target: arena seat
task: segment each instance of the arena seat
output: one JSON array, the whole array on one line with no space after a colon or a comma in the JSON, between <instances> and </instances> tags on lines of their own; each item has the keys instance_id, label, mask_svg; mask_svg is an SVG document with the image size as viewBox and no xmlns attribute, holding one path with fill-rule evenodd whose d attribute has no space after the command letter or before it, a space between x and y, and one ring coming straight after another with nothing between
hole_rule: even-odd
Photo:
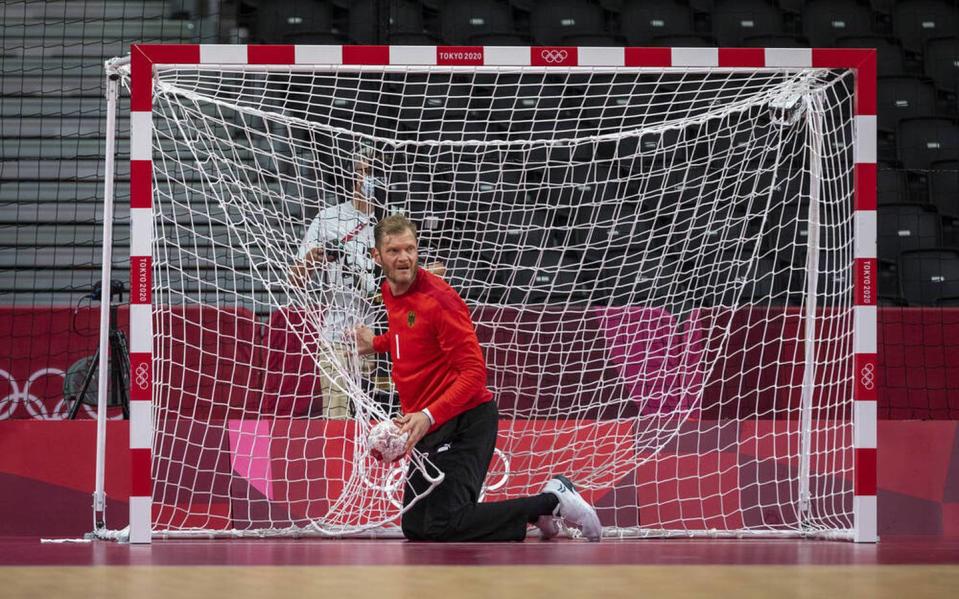
<instances>
[{"instance_id":1,"label":"arena seat","mask_svg":"<svg viewBox=\"0 0 959 599\"><path fill-rule=\"evenodd\" d=\"M513 33L515 28L512 12L507 3L497 0L452 0L442 4L440 15L440 29L444 42L452 45L469 43L474 36L504 33Z\"/></svg>"},{"instance_id":2,"label":"arena seat","mask_svg":"<svg viewBox=\"0 0 959 599\"><path fill-rule=\"evenodd\" d=\"M624 2L621 11L622 30L629 45L649 45L655 37L664 35L685 34L693 31L692 13L687 5L675 1L650 3L639 0L629 0Z\"/></svg>"},{"instance_id":3,"label":"arena seat","mask_svg":"<svg viewBox=\"0 0 959 599\"><path fill-rule=\"evenodd\" d=\"M927 117L902 120L899 124L896 137L899 159L906 169L929 170L935 161L959 160L959 126L952 119Z\"/></svg>"},{"instance_id":4,"label":"arena seat","mask_svg":"<svg viewBox=\"0 0 959 599\"><path fill-rule=\"evenodd\" d=\"M941 243L941 227L939 217L934 208L924 205L901 204L880 206L877 211L878 227L878 258L896 263L900 253L907 250L937 248Z\"/></svg>"},{"instance_id":5,"label":"arena seat","mask_svg":"<svg viewBox=\"0 0 959 599\"><path fill-rule=\"evenodd\" d=\"M959 92L959 36L946 37L929 39L926 43L923 55L925 74L933 80L937 88L951 95L951 100L955 103L956 96Z\"/></svg>"},{"instance_id":6,"label":"arena seat","mask_svg":"<svg viewBox=\"0 0 959 599\"><path fill-rule=\"evenodd\" d=\"M277 43L287 41L290 37L308 33L329 32L333 27L333 15L332 6L325 2L304 2L297 0L271 0L260 4L256 7L256 28L253 35L256 40L262 43Z\"/></svg>"},{"instance_id":7,"label":"arena seat","mask_svg":"<svg viewBox=\"0 0 959 599\"><path fill-rule=\"evenodd\" d=\"M551 0L547 1L539 0L535 5L530 14L530 31L535 43L539 45L557 45L562 43L564 38L568 36L606 34L606 26L602 9L597 5L586 0Z\"/></svg>"},{"instance_id":8,"label":"arena seat","mask_svg":"<svg viewBox=\"0 0 959 599\"><path fill-rule=\"evenodd\" d=\"M721 46L740 46L745 38L762 34L776 34L784 32L783 16L778 8L762 0L717 0L712 13L713 34Z\"/></svg>"},{"instance_id":9,"label":"arena seat","mask_svg":"<svg viewBox=\"0 0 959 599\"><path fill-rule=\"evenodd\" d=\"M946 0L904 0L895 4L892 21L893 30L905 49L918 54L922 52L924 43L931 38L954 35L959 29L959 10L950 2Z\"/></svg>"},{"instance_id":10,"label":"arena seat","mask_svg":"<svg viewBox=\"0 0 959 599\"><path fill-rule=\"evenodd\" d=\"M923 249L902 252L899 257L899 263L901 294L912 305L921 305L930 306L937 305L938 301L944 298L959 296L959 250L949 249Z\"/></svg>"},{"instance_id":11,"label":"arena seat","mask_svg":"<svg viewBox=\"0 0 959 599\"><path fill-rule=\"evenodd\" d=\"M878 92L877 105L879 129L892 133L896 133L900 121L905 119L935 116L937 111L936 102L936 90L929 80L911 77L879 77L877 88Z\"/></svg>"},{"instance_id":12,"label":"arena seat","mask_svg":"<svg viewBox=\"0 0 959 599\"><path fill-rule=\"evenodd\" d=\"M572 233L572 247L579 249L594 248L598 251L620 252L645 244L648 233L647 219L638 217L639 205L632 202L615 205L609 202L604 202L598 204L585 206L581 205L573 207L570 222Z\"/></svg>"},{"instance_id":13,"label":"arena seat","mask_svg":"<svg viewBox=\"0 0 959 599\"><path fill-rule=\"evenodd\" d=\"M879 168L877 171L877 201L879 205L890 204L909 203L912 196L907 193L906 173L900 170L889 168Z\"/></svg>"},{"instance_id":14,"label":"arena seat","mask_svg":"<svg viewBox=\"0 0 959 599\"><path fill-rule=\"evenodd\" d=\"M927 175L929 187L929 200L937 209L942 216L959 217L959 160L933 162L932 169Z\"/></svg>"},{"instance_id":15,"label":"arena seat","mask_svg":"<svg viewBox=\"0 0 959 599\"><path fill-rule=\"evenodd\" d=\"M356 44L375 44L378 40L378 25L374 2L361 1L351 3L347 20L347 33L350 40ZM388 34L424 34L423 5L415 0L392 0L385 4L389 12L390 29Z\"/></svg>"},{"instance_id":16,"label":"arena seat","mask_svg":"<svg viewBox=\"0 0 959 599\"><path fill-rule=\"evenodd\" d=\"M873 15L868 7L858 3L854 0L813 0L805 3L802 12L802 27L804 35L810 42L813 47L833 47L838 38L846 36L871 35L873 31Z\"/></svg>"}]
</instances>

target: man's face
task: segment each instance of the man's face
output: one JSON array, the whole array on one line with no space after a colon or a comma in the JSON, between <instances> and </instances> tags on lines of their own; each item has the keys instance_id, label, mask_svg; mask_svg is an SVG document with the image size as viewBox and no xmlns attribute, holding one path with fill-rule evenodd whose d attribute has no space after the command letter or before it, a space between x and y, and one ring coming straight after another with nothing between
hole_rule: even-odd
<instances>
[{"instance_id":1,"label":"man's face","mask_svg":"<svg viewBox=\"0 0 959 599\"><path fill-rule=\"evenodd\" d=\"M394 284L405 286L412 282L416 274L418 253L416 239L411 230L406 230L399 234L384 236L379 246L374 249L374 260L382 267L385 277Z\"/></svg>"}]
</instances>

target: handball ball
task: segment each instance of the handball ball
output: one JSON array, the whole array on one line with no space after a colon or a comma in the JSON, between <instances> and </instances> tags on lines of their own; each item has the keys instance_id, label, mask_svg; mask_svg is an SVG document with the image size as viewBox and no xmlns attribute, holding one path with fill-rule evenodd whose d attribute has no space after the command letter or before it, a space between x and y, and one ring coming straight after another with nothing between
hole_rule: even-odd
<instances>
[{"instance_id":1,"label":"handball ball","mask_svg":"<svg viewBox=\"0 0 959 599\"><path fill-rule=\"evenodd\" d=\"M392 462L400 458L404 453L405 445L408 438L408 433L403 433L401 436L399 427L393 421L385 421L377 424L372 428L369 434L369 438L371 453L375 458L387 462Z\"/></svg>"}]
</instances>

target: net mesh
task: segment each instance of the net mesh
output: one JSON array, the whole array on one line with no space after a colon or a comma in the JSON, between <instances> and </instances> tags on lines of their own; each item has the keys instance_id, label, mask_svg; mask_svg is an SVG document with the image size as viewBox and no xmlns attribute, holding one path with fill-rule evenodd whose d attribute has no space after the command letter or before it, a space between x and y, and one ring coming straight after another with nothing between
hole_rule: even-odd
<instances>
[{"instance_id":1,"label":"net mesh","mask_svg":"<svg viewBox=\"0 0 959 599\"><path fill-rule=\"evenodd\" d=\"M367 431L399 408L389 380L389 357L359 358L343 332L359 323L382 329L385 320L369 251L372 221L402 211L418 224L421 253L467 300L487 359L488 381L500 408L500 437L482 498L487 501L537 493L552 475L568 474L596 506L608 534L846 534L852 529L852 75L828 70L542 69L203 67L159 68L154 85L154 264L155 371L154 530L158 533L229 531L233 534L345 534L389 524L402 512L404 465L384 466L369 458Z\"/></svg>"}]
</instances>

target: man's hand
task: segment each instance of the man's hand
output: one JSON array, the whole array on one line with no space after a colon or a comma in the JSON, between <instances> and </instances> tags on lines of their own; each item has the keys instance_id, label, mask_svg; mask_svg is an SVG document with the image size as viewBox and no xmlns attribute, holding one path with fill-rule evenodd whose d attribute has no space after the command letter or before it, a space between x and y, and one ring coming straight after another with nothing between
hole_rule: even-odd
<instances>
[{"instance_id":1,"label":"man's hand","mask_svg":"<svg viewBox=\"0 0 959 599\"><path fill-rule=\"evenodd\" d=\"M409 433L404 455L408 457L410 453L415 446L425 435L431 426L431 422L428 416L422 412L415 412L415 413L403 415L393 420L400 428L400 434L405 433Z\"/></svg>"},{"instance_id":2,"label":"man's hand","mask_svg":"<svg viewBox=\"0 0 959 599\"><path fill-rule=\"evenodd\" d=\"M323 247L312 247L305 255L303 259L292 266L289 277L289 282L293 285L299 287L304 287L308 280L319 267L324 263L332 260Z\"/></svg>"},{"instance_id":3,"label":"man's hand","mask_svg":"<svg viewBox=\"0 0 959 599\"><path fill-rule=\"evenodd\" d=\"M352 332L356 344L358 355L365 355L374 353L373 344L373 333L371 329L363 325L359 325Z\"/></svg>"}]
</instances>

